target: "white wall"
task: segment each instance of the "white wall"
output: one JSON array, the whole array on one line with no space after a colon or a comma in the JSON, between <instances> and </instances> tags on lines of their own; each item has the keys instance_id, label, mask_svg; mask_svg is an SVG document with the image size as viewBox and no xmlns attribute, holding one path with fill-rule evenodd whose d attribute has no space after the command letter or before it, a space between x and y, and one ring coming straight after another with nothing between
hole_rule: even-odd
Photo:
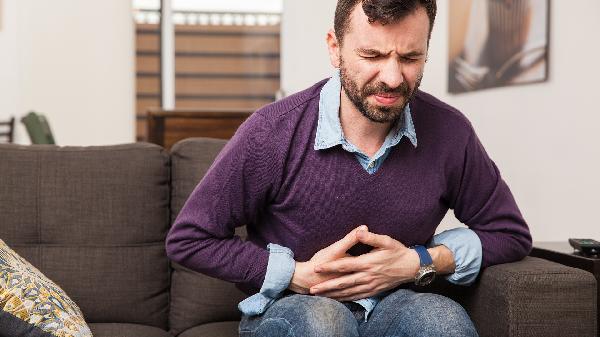
<instances>
[{"instance_id":1,"label":"white wall","mask_svg":"<svg viewBox=\"0 0 600 337\"><path fill-rule=\"evenodd\" d=\"M329 61L326 45L326 34L333 25L333 14L335 10L336 0L306 0L300 1L284 0L281 27L281 76L282 88L286 94L294 93L310 86L319 80L329 76L332 70Z\"/></svg>"},{"instance_id":2,"label":"white wall","mask_svg":"<svg viewBox=\"0 0 600 337\"><path fill-rule=\"evenodd\" d=\"M4 121L7 120L17 111L18 79L17 64L18 66L17 47L17 26L16 22L17 10L17 1L0 0L0 120Z\"/></svg>"},{"instance_id":3,"label":"white wall","mask_svg":"<svg viewBox=\"0 0 600 337\"><path fill-rule=\"evenodd\" d=\"M438 1L439 11L431 42L430 53L422 88L461 110L472 122L488 152L498 165L530 226L535 241L560 241L570 237L593 237L600 241L600 221L595 211L600 199L600 111L597 103L600 73L600 47L593 36L600 30L600 2L596 0L579 0L574 3L570 1L551 1L550 79L547 83L489 90L461 95L447 94L447 71L448 1ZM282 88L289 93L302 89L327 76L331 72L324 42L325 32L332 26L335 0L306 0L302 1L286 0L284 6L282 65ZM456 225L457 221L449 216L445 221L444 228Z\"/></svg>"},{"instance_id":4,"label":"white wall","mask_svg":"<svg viewBox=\"0 0 600 337\"><path fill-rule=\"evenodd\" d=\"M135 78L134 29L130 1L116 0L93 1L89 0L56 0L52 1L26 0L3 0L9 17L3 24L3 29L0 33L0 46L3 55L6 51L10 56L0 56L0 70L9 69L10 79L1 76L0 85L10 87L9 91L0 91L0 101L8 101L0 116L15 115L19 118L32 109L47 115L58 145L95 145L134 142ZM17 143L28 143L28 137L21 127L17 132ZM2 39L5 33L18 41L14 43Z\"/></svg>"}]
</instances>

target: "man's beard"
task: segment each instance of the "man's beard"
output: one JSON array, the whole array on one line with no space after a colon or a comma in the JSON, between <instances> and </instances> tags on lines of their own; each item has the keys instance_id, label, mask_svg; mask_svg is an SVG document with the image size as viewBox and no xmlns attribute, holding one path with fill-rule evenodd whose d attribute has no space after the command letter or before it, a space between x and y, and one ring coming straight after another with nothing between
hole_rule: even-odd
<instances>
[{"instance_id":1,"label":"man's beard","mask_svg":"<svg viewBox=\"0 0 600 337\"><path fill-rule=\"evenodd\" d=\"M415 88L411 91L408 84L405 80L396 88L391 88L386 84L382 82L376 83L367 83L363 88L359 88L357 82L353 80L351 75L345 67L343 60L340 60L340 73L341 83L349 99L364 116L373 122L382 123L394 122L403 117L403 112L406 106L415 94L420 85L423 74L420 74L415 84ZM403 102L401 106L377 106L369 103L367 99L370 95L379 94L399 94Z\"/></svg>"}]
</instances>

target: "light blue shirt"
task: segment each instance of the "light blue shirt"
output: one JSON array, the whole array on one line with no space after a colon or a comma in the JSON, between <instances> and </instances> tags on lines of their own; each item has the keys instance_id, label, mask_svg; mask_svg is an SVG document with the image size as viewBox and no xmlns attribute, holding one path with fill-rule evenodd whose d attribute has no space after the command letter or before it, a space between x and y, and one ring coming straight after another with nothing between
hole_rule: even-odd
<instances>
[{"instance_id":1,"label":"light blue shirt","mask_svg":"<svg viewBox=\"0 0 600 337\"><path fill-rule=\"evenodd\" d=\"M321 90L319 105L319 114L314 149L321 150L340 145L345 150L354 154L361 165L369 174L373 174L379 169L391 150L395 146L406 136L413 146L417 148L417 138L411 114L410 107L407 103L403 116L392 127L380 149L372 157L366 156L362 151L345 139L341 126L339 115L341 88L341 81L338 69ZM267 248L270 253L265 280L259 292L239 303L238 307L244 315L260 315L273 303L277 300L288 287L294 273L295 263L293 253L290 249L274 244L269 244ZM455 228L435 235L431 241L430 247L444 245L453 253L455 261L455 272L444 277L451 283L462 285L468 285L474 282L480 270L482 257L482 247L478 236L468 228ZM386 291L375 296L355 301L365 308L365 321L380 300L386 296Z\"/></svg>"},{"instance_id":2,"label":"light blue shirt","mask_svg":"<svg viewBox=\"0 0 600 337\"><path fill-rule=\"evenodd\" d=\"M402 137L407 137L415 148L417 145L417 138L408 103L402 116L392 127L380 149L370 158L355 146L345 139L342 129L339 116L341 85L339 71L336 71L329 81L325 84L320 93L319 110L319 116L314 146L314 150L321 150L341 145L343 149L349 152L354 153L358 161L369 174L375 173L389 154L393 146L397 145L401 141Z\"/></svg>"}]
</instances>

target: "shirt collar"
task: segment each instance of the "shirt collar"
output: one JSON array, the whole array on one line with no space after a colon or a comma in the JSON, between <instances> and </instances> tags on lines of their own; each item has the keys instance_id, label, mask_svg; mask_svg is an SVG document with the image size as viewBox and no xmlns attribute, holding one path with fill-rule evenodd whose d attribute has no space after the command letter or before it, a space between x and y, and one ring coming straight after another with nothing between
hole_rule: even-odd
<instances>
[{"instance_id":1,"label":"shirt collar","mask_svg":"<svg viewBox=\"0 0 600 337\"><path fill-rule=\"evenodd\" d=\"M326 149L338 145L342 145L346 143L339 116L341 87L341 82L339 69L336 69L333 75L320 91L318 124L316 133L314 149L319 150ZM396 146L405 135L416 148L417 146L417 138L411 114L410 104L407 104L404 110L403 118L399 119L394 125L387 136L384 144L388 144L387 147Z\"/></svg>"}]
</instances>

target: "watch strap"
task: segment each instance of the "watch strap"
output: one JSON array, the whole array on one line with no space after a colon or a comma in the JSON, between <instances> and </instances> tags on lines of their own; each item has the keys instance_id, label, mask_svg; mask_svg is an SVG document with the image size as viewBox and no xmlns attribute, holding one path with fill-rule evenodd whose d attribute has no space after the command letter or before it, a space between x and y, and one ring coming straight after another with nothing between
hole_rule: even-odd
<instances>
[{"instance_id":1,"label":"watch strap","mask_svg":"<svg viewBox=\"0 0 600 337\"><path fill-rule=\"evenodd\" d=\"M421 245L417 245L412 248L418 253L420 260L420 264L422 267L430 265L434 264L433 263L431 256L427 250L427 248Z\"/></svg>"}]
</instances>

